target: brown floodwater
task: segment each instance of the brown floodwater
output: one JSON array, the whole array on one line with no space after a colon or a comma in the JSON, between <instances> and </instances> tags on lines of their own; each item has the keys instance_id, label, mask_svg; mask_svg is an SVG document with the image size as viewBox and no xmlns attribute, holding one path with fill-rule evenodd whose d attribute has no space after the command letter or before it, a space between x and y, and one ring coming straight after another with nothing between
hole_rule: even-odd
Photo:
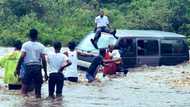
<instances>
[{"instance_id":1,"label":"brown floodwater","mask_svg":"<svg viewBox=\"0 0 190 107\"><path fill-rule=\"evenodd\" d=\"M47 99L48 95L48 88L47 83L43 83L42 94L42 99L35 99L32 92L29 97L23 97L20 95L20 91L11 91L6 88L1 79L0 82L0 107L162 107L189 107L190 105L190 63L185 63L175 66L148 67L146 66L130 69L128 75L125 77L121 75L110 79L106 78L107 79L102 79L101 74L97 75L101 82L88 83L84 81L84 72L81 72L81 83L75 83L65 82L65 85L63 89L63 97L55 99Z\"/></svg>"}]
</instances>

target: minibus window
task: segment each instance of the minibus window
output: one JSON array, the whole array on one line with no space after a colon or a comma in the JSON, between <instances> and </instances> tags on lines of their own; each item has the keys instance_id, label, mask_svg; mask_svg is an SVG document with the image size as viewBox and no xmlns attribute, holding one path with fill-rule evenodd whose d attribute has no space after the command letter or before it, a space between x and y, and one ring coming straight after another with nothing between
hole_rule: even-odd
<instances>
[{"instance_id":1,"label":"minibus window","mask_svg":"<svg viewBox=\"0 0 190 107\"><path fill-rule=\"evenodd\" d=\"M187 49L186 50L186 46L183 40L162 40L161 43L161 55L169 56L172 55L184 55L185 54Z\"/></svg>"},{"instance_id":2,"label":"minibus window","mask_svg":"<svg viewBox=\"0 0 190 107\"><path fill-rule=\"evenodd\" d=\"M186 50L185 47L185 43L181 40L176 40L176 43L175 41L173 45L173 49L174 53L173 51L174 55L184 55Z\"/></svg>"},{"instance_id":3,"label":"minibus window","mask_svg":"<svg viewBox=\"0 0 190 107\"><path fill-rule=\"evenodd\" d=\"M137 50L139 56L149 56L158 55L159 51L158 41L156 40L139 40L138 39Z\"/></svg>"},{"instance_id":4,"label":"minibus window","mask_svg":"<svg viewBox=\"0 0 190 107\"><path fill-rule=\"evenodd\" d=\"M118 46L120 50L121 57L131 57L136 56L136 50L135 39L127 38L123 38L119 41Z\"/></svg>"}]
</instances>

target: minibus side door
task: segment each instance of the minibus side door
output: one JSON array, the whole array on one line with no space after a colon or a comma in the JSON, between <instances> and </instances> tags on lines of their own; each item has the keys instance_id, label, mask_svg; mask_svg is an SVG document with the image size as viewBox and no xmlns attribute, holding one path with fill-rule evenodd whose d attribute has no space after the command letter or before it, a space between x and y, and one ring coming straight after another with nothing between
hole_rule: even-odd
<instances>
[{"instance_id":1,"label":"minibus side door","mask_svg":"<svg viewBox=\"0 0 190 107\"><path fill-rule=\"evenodd\" d=\"M159 46L160 48L159 43L159 39L149 38L138 38L137 41L137 64L140 65L145 65L158 66L159 64L160 55Z\"/></svg>"}]
</instances>

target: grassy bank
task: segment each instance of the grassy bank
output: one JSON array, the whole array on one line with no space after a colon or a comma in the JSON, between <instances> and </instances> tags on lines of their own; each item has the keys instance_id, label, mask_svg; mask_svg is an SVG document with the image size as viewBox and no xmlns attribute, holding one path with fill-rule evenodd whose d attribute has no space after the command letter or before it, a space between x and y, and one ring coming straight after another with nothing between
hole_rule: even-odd
<instances>
[{"instance_id":1,"label":"grassy bank","mask_svg":"<svg viewBox=\"0 0 190 107\"><path fill-rule=\"evenodd\" d=\"M105 0L107 1L99 0L1 0L0 5L0 43L1 46L8 46L12 45L15 40L27 41L26 34L30 28L37 28L40 33L40 40L46 45L51 44L52 41L57 40L62 41L64 45L69 41L74 39L79 41L89 32L93 29L94 23L94 19L98 12L99 8L104 8L105 12L109 17L113 27L120 29L147 29L160 30L174 32L182 34L187 36L190 35L190 6L188 0L145 0Z\"/></svg>"}]
</instances>

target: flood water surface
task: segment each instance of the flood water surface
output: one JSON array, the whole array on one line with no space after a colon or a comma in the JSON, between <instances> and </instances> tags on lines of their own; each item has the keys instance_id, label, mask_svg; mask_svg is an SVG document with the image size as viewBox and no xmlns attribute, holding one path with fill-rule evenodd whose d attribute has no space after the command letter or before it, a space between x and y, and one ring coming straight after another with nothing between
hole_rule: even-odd
<instances>
[{"instance_id":1,"label":"flood water surface","mask_svg":"<svg viewBox=\"0 0 190 107\"><path fill-rule=\"evenodd\" d=\"M84 72L81 73L82 77L82 82L78 83L74 83L66 82L63 91L63 97L55 99L48 99L48 87L47 83L43 83L42 94L42 99L35 99L32 92L29 97L23 97L20 95L20 91L11 91L7 89L1 79L0 86L0 107L189 107L190 105L190 64L185 63L175 66L148 67L146 66L130 69L126 77L122 76L118 76L114 78L108 79L110 78L103 79L99 76L101 82L88 83L84 81Z\"/></svg>"}]
</instances>

